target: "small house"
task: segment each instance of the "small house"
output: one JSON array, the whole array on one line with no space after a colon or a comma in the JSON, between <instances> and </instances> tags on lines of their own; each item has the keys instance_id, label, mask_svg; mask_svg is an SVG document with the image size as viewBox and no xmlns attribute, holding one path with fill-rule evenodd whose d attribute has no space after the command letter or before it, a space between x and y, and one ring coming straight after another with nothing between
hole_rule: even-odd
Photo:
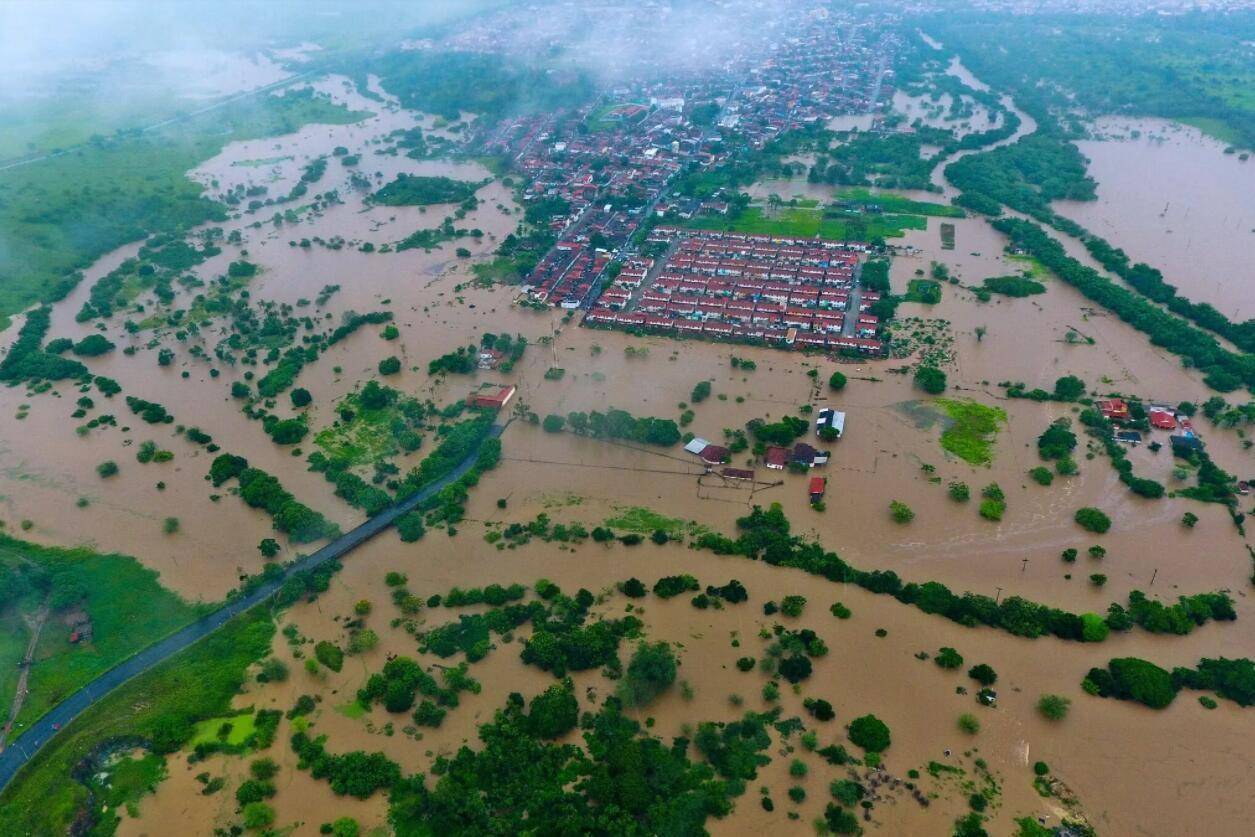
<instances>
[{"instance_id":1,"label":"small house","mask_svg":"<svg viewBox=\"0 0 1255 837\"><path fill-rule=\"evenodd\" d=\"M488 385L480 389L472 392L467 399L466 405L477 408L499 410L503 409L513 397L517 388L513 385L502 386Z\"/></svg>"},{"instance_id":2,"label":"small house","mask_svg":"<svg viewBox=\"0 0 1255 837\"><path fill-rule=\"evenodd\" d=\"M1170 431L1177 429L1177 424L1174 413L1164 408L1160 408L1152 407L1148 413L1149 423L1153 428Z\"/></svg>"},{"instance_id":3,"label":"small house","mask_svg":"<svg viewBox=\"0 0 1255 837\"><path fill-rule=\"evenodd\" d=\"M805 443L798 443L794 448L789 460L810 468L826 464L829 460L830 454L825 451L821 451Z\"/></svg>"},{"instance_id":4,"label":"small house","mask_svg":"<svg viewBox=\"0 0 1255 837\"><path fill-rule=\"evenodd\" d=\"M831 408L824 408L819 411L815 424L817 437L831 436L834 440L843 438L846 414ZM835 432L835 437L830 433L825 433L826 428Z\"/></svg>"},{"instance_id":5,"label":"small house","mask_svg":"<svg viewBox=\"0 0 1255 837\"><path fill-rule=\"evenodd\" d=\"M1120 423L1128 421L1130 417L1130 411L1127 403L1122 399L1110 399L1097 401L1097 406L1103 417L1110 421Z\"/></svg>"},{"instance_id":6,"label":"small house","mask_svg":"<svg viewBox=\"0 0 1255 837\"><path fill-rule=\"evenodd\" d=\"M1205 446L1201 439L1197 436L1192 434L1177 434L1170 436L1170 441L1173 453L1176 456L1186 457L1193 453L1203 451Z\"/></svg>"},{"instance_id":7,"label":"small house","mask_svg":"<svg viewBox=\"0 0 1255 837\"><path fill-rule=\"evenodd\" d=\"M811 478L808 491L811 503L816 503L823 499L826 489L826 478L817 476Z\"/></svg>"},{"instance_id":8,"label":"small house","mask_svg":"<svg viewBox=\"0 0 1255 837\"><path fill-rule=\"evenodd\" d=\"M773 445L767 448L764 457L764 461L767 468L779 470L783 470L789 462L789 453L787 449L782 447Z\"/></svg>"}]
</instances>

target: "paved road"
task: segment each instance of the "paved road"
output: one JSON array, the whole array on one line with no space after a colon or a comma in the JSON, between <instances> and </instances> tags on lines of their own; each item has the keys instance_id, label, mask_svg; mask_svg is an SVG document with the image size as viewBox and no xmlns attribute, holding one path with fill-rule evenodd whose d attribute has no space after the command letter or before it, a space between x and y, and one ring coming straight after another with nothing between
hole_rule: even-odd
<instances>
[{"instance_id":1,"label":"paved road","mask_svg":"<svg viewBox=\"0 0 1255 837\"><path fill-rule=\"evenodd\" d=\"M234 600L170 636L134 655L92 681L59 704L11 743L0 756L0 791L33 755L57 733L97 701L128 681L171 657L219 628L234 617L270 598L290 574L312 569L344 556L377 534L390 527L400 517L467 473L475 463L478 450L460 463L451 473L431 484L416 494L384 511L308 556L292 564L282 576L269 582L247 595ZM493 424L486 438L498 437L505 427Z\"/></svg>"}]
</instances>

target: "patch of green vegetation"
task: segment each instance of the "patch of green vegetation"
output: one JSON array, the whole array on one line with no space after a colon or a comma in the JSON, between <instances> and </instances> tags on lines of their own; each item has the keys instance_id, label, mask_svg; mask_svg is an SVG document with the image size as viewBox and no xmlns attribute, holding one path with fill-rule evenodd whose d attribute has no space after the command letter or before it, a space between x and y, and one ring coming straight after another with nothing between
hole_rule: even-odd
<instances>
[{"instance_id":1,"label":"patch of green vegetation","mask_svg":"<svg viewBox=\"0 0 1255 837\"><path fill-rule=\"evenodd\" d=\"M940 282L927 279L910 279L908 285L908 290L905 296L906 301L932 305L939 303L942 295Z\"/></svg>"},{"instance_id":2,"label":"patch of green vegetation","mask_svg":"<svg viewBox=\"0 0 1255 837\"><path fill-rule=\"evenodd\" d=\"M839 209L824 209L786 204L780 207L750 206L735 216L697 217L686 223L691 228L790 237L817 237L834 240L867 241L878 238L902 237L906 230L924 230L927 225L926 218L918 215L865 213L861 208Z\"/></svg>"},{"instance_id":3,"label":"patch of green vegetation","mask_svg":"<svg viewBox=\"0 0 1255 837\"><path fill-rule=\"evenodd\" d=\"M289 133L310 122L345 124L358 121L368 114L349 111L308 90L241 100L208 114L143 134L130 133L96 141L71 152L6 171L0 179L0 231L8 245L0 254L0 315L5 317L40 301L59 301L76 285L81 271L106 252L155 232L175 232L225 217L225 207L203 196L203 187L185 176L197 164L217 154L227 142Z\"/></svg>"},{"instance_id":4,"label":"patch of green vegetation","mask_svg":"<svg viewBox=\"0 0 1255 837\"><path fill-rule=\"evenodd\" d=\"M1000 425L1005 424L1007 419L1005 411L1000 408L987 406L971 400L947 399L938 399L936 403L943 409L951 422L942 433L940 442L943 449L974 465L989 465L993 457L993 447Z\"/></svg>"},{"instance_id":5,"label":"patch of green vegetation","mask_svg":"<svg viewBox=\"0 0 1255 837\"><path fill-rule=\"evenodd\" d=\"M196 724L188 746L193 747L203 744L223 744L229 747L242 747L256 731L256 715L252 712L243 712L224 716L206 719ZM228 729L226 736L221 735L224 729Z\"/></svg>"},{"instance_id":6,"label":"patch of green vegetation","mask_svg":"<svg viewBox=\"0 0 1255 837\"><path fill-rule=\"evenodd\" d=\"M87 682L143 648L187 624L206 611L208 606L188 603L160 585L157 574L129 556L97 553L88 549L41 547L0 535L0 607L7 622L20 621L19 611L32 612L46 601L52 610L39 637L28 681L29 694L18 717L18 732ZM65 615L82 612L90 621L90 639L86 635L77 643L71 641L72 629L65 625ZM24 656L25 629L16 632L24 646L16 651L12 636L0 643L0 657ZM9 706L17 678L5 678L6 691L0 694L0 705Z\"/></svg>"},{"instance_id":7,"label":"patch of green vegetation","mask_svg":"<svg viewBox=\"0 0 1255 837\"><path fill-rule=\"evenodd\" d=\"M644 507L618 507L616 516L606 520L603 525L617 531L644 534L651 534L657 531L663 531L673 537L681 537L685 535L696 536L706 531L706 527L695 522L669 517Z\"/></svg>"},{"instance_id":8,"label":"patch of green vegetation","mask_svg":"<svg viewBox=\"0 0 1255 837\"><path fill-rule=\"evenodd\" d=\"M0 794L0 834L64 834L84 811L89 789L72 778L76 768L102 745L122 739L143 739L151 742L153 752L163 754L177 751L192 737L197 721L225 714L245 679L247 668L268 653L274 628L268 609L261 606L241 615L207 638L98 701L42 748Z\"/></svg>"},{"instance_id":9,"label":"patch of green vegetation","mask_svg":"<svg viewBox=\"0 0 1255 837\"><path fill-rule=\"evenodd\" d=\"M388 206L423 206L448 203L460 203L473 195L485 183L461 181L442 176L436 177L410 175L402 173L389 183L374 193L371 198L375 203Z\"/></svg>"}]
</instances>

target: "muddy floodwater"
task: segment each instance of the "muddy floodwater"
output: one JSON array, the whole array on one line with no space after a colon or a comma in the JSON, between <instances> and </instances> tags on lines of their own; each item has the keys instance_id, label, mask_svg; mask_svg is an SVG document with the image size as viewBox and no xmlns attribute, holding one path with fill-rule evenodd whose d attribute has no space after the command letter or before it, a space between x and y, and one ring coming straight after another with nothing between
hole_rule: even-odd
<instances>
[{"instance_id":1,"label":"muddy floodwater","mask_svg":"<svg viewBox=\"0 0 1255 837\"><path fill-rule=\"evenodd\" d=\"M1103 118L1094 125L1098 139L1081 140L1076 144L1090 161L1089 174L1098 182L1096 202L1057 201L1055 209L1126 251L1132 260L1145 262L1161 270L1165 278L1192 301L1209 303L1234 320L1255 316L1255 266L1250 255L1255 251L1255 162L1224 152L1226 145L1201 133L1198 129L1160 120Z\"/></svg>"},{"instance_id":2,"label":"muddy floodwater","mask_svg":"<svg viewBox=\"0 0 1255 837\"><path fill-rule=\"evenodd\" d=\"M776 420L831 405L847 412L846 435L832 447L825 510L810 507L806 475L764 469L743 452L730 464L756 470L753 485L723 480L686 453L549 433L518 419L504 431L502 463L476 485L455 537L437 528L412 545L387 532L348 557L327 594L279 614L306 643L276 635L272 651L292 669L286 682L248 683L234 705L286 710L304 693L318 698L311 732L326 735L328 752L382 751L410 774L469 743L511 691L536 695L554 678L518 658L526 626L469 669L484 689L464 696L439 729L414 730L408 716L351 707L357 689L395 653L449 665L418 653L416 639L398 626L386 572L405 572L409 591L425 597L451 588L550 579L570 594L582 587L602 596L595 613L622 616L626 603L614 583L688 572L705 584L745 583L750 601L699 612L685 597L638 600L646 637L677 644L683 683L637 715L667 741L695 723L765 709L762 674L737 671L736 659L766 652L758 632L779 621L815 630L830 649L799 693L783 688L783 715L803 717L824 745L846 742L844 724L872 711L893 729L882 774L832 765L774 738L771 759L726 819L707 823L714 834L796 833L824 813L830 781L853 776L882 786L867 827L888 834L944 833L969 808L962 782L978 775L980 758L1001 789L988 828L1005 835L1023 815L1057 825L1068 810L1034 790L1032 763L1044 760L1101 834L1236 833L1255 818L1250 712L1226 701L1209 713L1186 691L1165 712L1085 695L1079 684L1089 668L1120 656L1141 656L1166 667L1251 654L1250 553L1224 509L1178 498L1144 501L1126 491L1106 457L1076 450L1080 473L1043 488L1026 476L1039 463L1035 439L1056 419L1077 419L1074 405L1006 399L1002 381L1049 389L1062 374L1078 375L1095 392L1119 391L1172 404L1208 398L1198 374L1043 271L1044 295L982 303L964 286L1035 266L1004 253L1006 241L981 218L955 219L955 249L941 250L938 218L898 239L890 278L896 294L940 261L955 279L934 307L904 301L898 311L907 357L859 361L588 329L556 312L517 306L515 288L472 286L470 264L489 255L520 220L509 189L493 179L478 190L479 206L458 224L484 232L430 251L363 252L437 225L454 207L375 207L334 157L318 191L338 190L342 201L275 226L266 210L225 223L242 237L195 271L211 278L242 257L262 268L248 288L252 298L284 302L339 323L345 312L392 311L400 336L385 342L376 327L363 328L304 368L295 383L313 394L308 423L315 431L336 421L335 401L375 375L380 359L396 354L403 367L388 385L443 406L484 382L516 384L519 403L540 416L620 407L640 416L693 417L684 430L717 442L752 419ZM42 543L88 543L134 555L185 597L215 600L263 565L255 545L273 533L269 519L204 480L212 456L164 426L145 426L120 403L110 405L119 426L76 436L72 385L47 393L0 389L0 520ZM997 597L1018 596L1077 612L1101 612L1136 589L1170 602L1180 594L1229 590L1239 621L1205 625L1184 638L1136 630L1092 646L965 627L869 592L765 564L670 544L495 547L484 535L544 515L591 528L637 508L729 534L754 505L780 503L794 528L857 566ZM244 371L199 359L168 329L127 333L118 314L104 332L120 349L87 363L131 393L158 403L281 480L299 499L347 527L363 519L290 449L276 446L228 393ZM334 78L317 89L373 116L351 126L308 126L295 134L231 145L191 175L213 189L266 184L272 195L288 191L310 161L343 145L375 189L401 172L489 181L481 165L383 154L388 133L432 120L362 96L346 79ZM247 775L249 757L216 755L193 765L178 753L168 759L169 778L122 820L122 835L209 834L239 822L233 791ZM341 797L297 767L285 718L267 755L277 761L276 826L302 836L343 815L368 829L386 826L386 800ZM942 405L913 388L909 368L925 350L940 352L953 397L1003 409L988 464L972 464L944 451L939 440L951 423ZM486 333L521 333L531 344L513 371L430 378L427 362ZM379 646L316 678L303 669L313 641L346 641L345 624L365 598ZM79 339L96 328L74 320L94 281L137 251L133 245L104 258L54 311L51 336ZM1255 472L1241 435L1198 421L1213 459L1231 473ZM1164 434L1152 435L1165 449L1131 449L1134 472L1180 488ZM979 707L963 670L982 661L998 670L998 708ZM832 190L800 179L756 184L754 193L823 198ZM598 706L614 685L594 670L574 676L583 709ZM1007 495L1007 512L997 524L979 517L977 494L993 482ZM1104 536L1085 533L1071 519L1077 507L1102 507L1114 523ZM798 593L809 601L800 619L763 616L762 604ZM1072 699L1069 718L1051 725L1034 708L1044 692ZM172 462L140 465L133 452L147 438L174 450ZM952 646L969 662L953 673L916 656ZM835 722L812 722L802 697L823 697L837 708ZM419 630L453 621L461 610L423 608ZM188 342L213 346L227 327L212 322ZM889 517L889 501L907 502L916 516L905 526ZM903 787L912 769L931 804L922 807ZM206 797L198 774L225 778L225 790ZM951 480L969 484L973 503L948 499ZM971 711L982 723L975 736L959 731L957 718ZM106 484L94 470L109 458L122 470ZM811 767L803 781L787 775L795 756ZM690 405L693 386L706 380L712 396ZM156 347L175 349L175 363L158 367ZM428 444L397 463L408 469L431 450ZM771 788L775 812L760 807L759 786ZM826 382L839 369L849 384L836 394ZM808 790L796 806L784 794L795 783ZM828 612L838 600L854 611L847 621ZM181 518L179 534L162 533L166 516ZM328 284L341 287L321 305L310 304ZM299 241L340 237L340 249ZM755 361L753 372L731 366L733 356ZM926 769L932 760L964 771L959 774ZM1179 523L1187 510L1201 518L1193 530ZM1074 565L1059 559L1069 547L1082 553ZM1085 556L1094 543L1107 550L1102 560ZM294 414L285 394L272 411Z\"/></svg>"}]
</instances>

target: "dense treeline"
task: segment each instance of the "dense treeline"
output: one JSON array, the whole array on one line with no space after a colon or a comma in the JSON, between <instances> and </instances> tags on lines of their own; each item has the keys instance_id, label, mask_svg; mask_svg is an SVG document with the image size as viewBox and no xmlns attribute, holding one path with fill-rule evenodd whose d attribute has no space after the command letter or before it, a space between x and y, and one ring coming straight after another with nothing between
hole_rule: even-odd
<instances>
[{"instance_id":1,"label":"dense treeline","mask_svg":"<svg viewBox=\"0 0 1255 837\"><path fill-rule=\"evenodd\" d=\"M1068 256L1062 245L1034 223L1016 218L1000 218L993 221L993 226L1009 237L1013 246L1033 256L1062 279L1075 287L1086 297L1114 313L1130 325L1148 335L1153 343L1181 356L1184 362L1201 370L1208 385L1221 391L1231 391L1241 385L1255 386L1255 357L1245 354L1236 354L1221 347L1215 338L1111 281L1095 270Z\"/></svg>"},{"instance_id":2,"label":"dense treeline","mask_svg":"<svg viewBox=\"0 0 1255 837\"><path fill-rule=\"evenodd\" d=\"M368 62L368 71L378 75L385 90L395 95L406 108L439 115L451 120L456 119L465 111L492 120L513 112L550 111L590 101L596 93L592 81L581 73L564 73L504 60L502 56L469 52L447 52L427 50L396 50Z\"/></svg>"},{"instance_id":3,"label":"dense treeline","mask_svg":"<svg viewBox=\"0 0 1255 837\"><path fill-rule=\"evenodd\" d=\"M17 338L0 364L0 380L14 382L41 379L53 381L79 377L89 374L83 363L43 351L42 345L50 327L51 308L46 305L29 311Z\"/></svg>"},{"instance_id":4,"label":"dense treeline","mask_svg":"<svg viewBox=\"0 0 1255 837\"><path fill-rule=\"evenodd\" d=\"M249 467L245 458L222 453L211 464L210 478L216 486L232 478L238 478L241 497L250 507L264 509L272 518L275 529L287 534L293 543L307 543L339 535L339 527L318 513L297 501L280 483L278 479L257 468Z\"/></svg>"},{"instance_id":5,"label":"dense treeline","mask_svg":"<svg viewBox=\"0 0 1255 837\"><path fill-rule=\"evenodd\" d=\"M678 426L674 420L649 417L635 417L623 410L611 408L605 414L598 411L568 413L565 421L568 428L574 433L595 438L633 441L667 447L680 442L681 434Z\"/></svg>"},{"instance_id":6,"label":"dense treeline","mask_svg":"<svg viewBox=\"0 0 1255 837\"><path fill-rule=\"evenodd\" d=\"M1181 689L1209 690L1244 707L1255 705L1255 663L1246 658L1230 659L1221 657L1217 659L1203 658L1195 668L1177 667L1170 672L1150 662L1136 658L1119 658L1109 661L1107 668L1091 668L1082 685L1091 694L1138 702L1155 709L1162 709L1170 705Z\"/></svg>"},{"instance_id":7,"label":"dense treeline","mask_svg":"<svg viewBox=\"0 0 1255 837\"><path fill-rule=\"evenodd\" d=\"M724 817L768 758L770 724L776 715L749 715L730 724L700 723L693 741L679 737L669 745L647 733L638 722L624 716L618 698L610 697L599 711L586 713L580 722L584 745L551 741L571 728L578 717L578 704L569 686L556 687L532 700L526 712L524 697L514 692L492 721L479 728L480 749L462 747L454 756L439 756L433 765L430 785L421 774L394 785L390 799L389 822L400 837L428 834L600 833L701 834L709 817ZM698 760L689 753L693 746L706 759Z\"/></svg>"},{"instance_id":8,"label":"dense treeline","mask_svg":"<svg viewBox=\"0 0 1255 837\"><path fill-rule=\"evenodd\" d=\"M928 32L962 53L966 64L978 77L997 88L1011 90L1018 103L1038 119L1055 112L1070 123L1081 107L1093 114L1117 113L1220 123L1236 144L1255 148L1255 107L1241 94L1249 83L1249 43L1255 31L1255 17L1248 10L1219 14L1198 13L1168 16L1047 14L1000 18L981 13L950 10L927 23Z\"/></svg>"},{"instance_id":9,"label":"dense treeline","mask_svg":"<svg viewBox=\"0 0 1255 837\"><path fill-rule=\"evenodd\" d=\"M391 182L382 187L371 196L372 202L389 206L406 206L415 205L422 206L447 203L460 203L473 195L484 182L467 182L441 176L434 177L411 175L401 173Z\"/></svg>"},{"instance_id":10,"label":"dense treeline","mask_svg":"<svg viewBox=\"0 0 1255 837\"><path fill-rule=\"evenodd\" d=\"M1236 618L1230 598L1222 593L1208 593L1180 598L1176 604L1168 605L1149 600L1137 590L1131 594L1128 609L1113 603L1105 618L1095 613L1075 614L1015 596L1002 600L968 592L958 596L940 582L903 582L894 571L867 571L856 569L818 544L790 534L790 524L777 503L767 510L756 506L751 514L737 520L738 534L736 539L712 532L699 536L694 545L722 555L738 555L770 564L797 568L835 582L853 583L874 593L885 594L928 613L941 615L966 626L985 625L1030 638L1047 635L1074 641L1096 642L1104 640L1112 630L1123 631L1137 625L1150 632L1183 634L1209 620L1230 621Z\"/></svg>"},{"instance_id":11,"label":"dense treeline","mask_svg":"<svg viewBox=\"0 0 1255 837\"><path fill-rule=\"evenodd\" d=\"M258 394L265 398L273 398L292 386L296 378L305 365L316 360L320 352L319 341L312 341L306 345L291 346L283 352L278 361L257 383ZM332 346L351 335L363 326L390 322L394 316L388 311L378 311L365 314L347 312L342 323L326 336L325 348Z\"/></svg>"}]
</instances>

